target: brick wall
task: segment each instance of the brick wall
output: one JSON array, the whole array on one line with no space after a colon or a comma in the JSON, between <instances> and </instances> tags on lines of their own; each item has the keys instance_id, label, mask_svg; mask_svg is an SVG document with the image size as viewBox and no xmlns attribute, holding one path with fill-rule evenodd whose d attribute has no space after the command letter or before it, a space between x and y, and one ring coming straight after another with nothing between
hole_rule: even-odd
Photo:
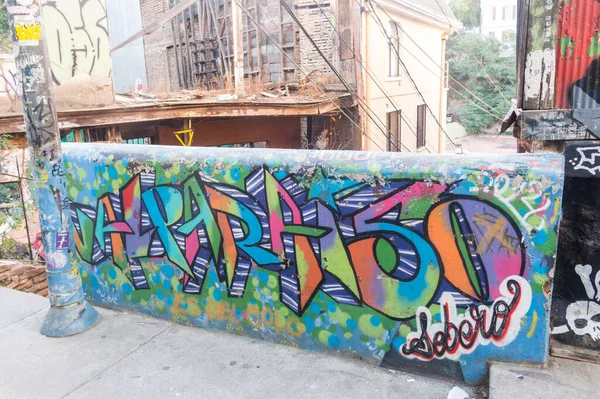
<instances>
[{"instance_id":1,"label":"brick wall","mask_svg":"<svg viewBox=\"0 0 600 399\"><path fill-rule=\"evenodd\" d=\"M173 44L171 23L167 23L157 30L144 38L148 83L149 89L154 92L169 91L175 91L179 89L174 49L166 50ZM334 64L337 68L341 69L339 50L339 40L336 33L326 18L316 6L312 0L295 0L294 5L294 12L320 49ZM296 27L297 39L296 58L301 66L302 72L296 69L296 78L301 80L308 72L317 81L336 81L335 77L326 63L303 33ZM144 28L153 22L168 9L168 0L140 0L142 23ZM322 7L330 21L336 21L335 11L328 3L322 3ZM275 22L268 22L268 14L261 17L266 29L273 29ZM261 13L269 13L268 9L261 9ZM279 54L274 54L275 59L279 62ZM274 12L279 20L278 10ZM268 76L268 70L264 73Z\"/></svg>"},{"instance_id":2,"label":"brick wall","mask_svg":"<svg viewBox=\"0 0 600 399\"><path fill-rule=\"evenodd\" d=\"M294 11L302 25L305 27L309 34L326 57L336 65L339 57L336 56L337 40L337 35L333 28L321 11L315 5L313 0L297 0L294 4ZM317 72L323 75L332 75L334 74L312 44L306 37L302 31L299 31L299 58L301 67L301 71L296 72L298 79L303 78L305 72L312 73L311 78ZM321 2L321 7L325 12L331 21L335 21L335 17L332 13L331 5Z\"/></svg>"},{"instance_id":3,"label":"brick wall","mask_svg":"<svg viewBox=\"0 0 600 399\"><path fill-rule=\"evenodd\" d=\"M146 64L149 90L153 92L163 92L171 90L169 79L169 68L167 68L167 60L169 56L173 58L168 62L175 66L175 59L172 51L167 55L167 47L172 45L172 32L171 23L167 23L155 31L144 38L144 44L146 60ZM152 23L168 9L168 0L140 0L141 13L142 17L142 25L145 27ZM175 74L171 79L172 83L177 81L176 69L172 68Z\"/></svg>"},{"instance_id":4,"label":"brick wall","mask_svg":"<svg viewBox=\"0 0 600 399\"><path fill-rule=\"evenodd\" d=\"M19 262L9 261L0 261L0 286L21 291L37 294L43 296L47 296L48 294L45 266L33 264L24 264Z\"/></svg>"}]
</instances>

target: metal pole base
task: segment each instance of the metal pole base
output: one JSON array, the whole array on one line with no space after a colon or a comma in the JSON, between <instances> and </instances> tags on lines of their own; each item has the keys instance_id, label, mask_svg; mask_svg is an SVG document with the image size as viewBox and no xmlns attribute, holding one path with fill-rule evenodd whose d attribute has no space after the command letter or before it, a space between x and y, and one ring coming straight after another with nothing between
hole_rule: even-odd
<instances>
[{"instance_id":1,"label":"metal pole base","mask_svg":"<svg viewBox=\"0 0 600 399\"><path fill-rule=\"evenodd\" d=\"M99 313L84 299L82 302L66 307L51 307L47 313L40 329L41 334L50 337L64 337L74 335L86 331L98 322L100 317Z\"/></svg>"}]
</instances>

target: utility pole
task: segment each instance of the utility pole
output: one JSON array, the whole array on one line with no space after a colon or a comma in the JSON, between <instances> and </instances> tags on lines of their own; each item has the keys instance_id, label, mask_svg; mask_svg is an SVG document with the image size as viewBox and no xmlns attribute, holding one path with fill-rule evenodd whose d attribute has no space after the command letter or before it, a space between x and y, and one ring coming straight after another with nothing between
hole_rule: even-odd
<instances>
[{"instance_id":1,"label":"utility pole","mask_svg":"<svg viewBox=\"0 0 600 399\"><path fill-rule=\"evenodd\" d=\"M42 236L46 259L46 268L50 307L41 327L41 334L53 337L63 337L83 332L95 324L99 317L98 313L85 299L77 262L70 252L73 240L70 218L70 203L67 192L64 166L60 146L60 134L53 90L53 83L46 41L40 0L7 0L7 7L13 42L13 52L16 56L19 84L22 91L21 98L27 138L31 156L31 163Z\"/></svg>"},{"instance_id":2,"label":"utility pole","mask_svg":"<svg viewBox=\"0 0 600 399\"><path fill-rule=\"evenodd\" d=\"M244 79L244 66L243 43L243 35L242 12L236 0L231 1L232 11L232 21L234 56L234 77L236 92L238 94L245 94ZM248 44L249 48L250 44Z\"/></svg>"}]
</instances>

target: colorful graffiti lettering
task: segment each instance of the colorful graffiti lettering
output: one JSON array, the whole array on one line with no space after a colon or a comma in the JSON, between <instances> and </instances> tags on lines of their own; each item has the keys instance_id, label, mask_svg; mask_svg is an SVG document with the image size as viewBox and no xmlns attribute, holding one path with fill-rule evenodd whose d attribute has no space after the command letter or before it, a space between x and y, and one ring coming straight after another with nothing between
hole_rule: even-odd
<instances>
[{"instance_id":1,"label":"colorful graffiti lettering","mask_svg":"<svg viewBox=\"0 0 600 399\"><path fill-rule=\"evenodd\" d=\"M245 178L246 191L220 183L198 172L179 185L155 185L156 177L151 174L137 174L120 191L119 196L108 194L99 199L96 209L73 204L72 213L76 228L75 243L80 256L88 263L95 264L109 258L123 270L129 270L135 289L148 289L147 279L139 262L140 258L165 256L184 272L183 292L201 293L208 267L216 268L222 282L226 283L230 297L244 296L250 267L254 264L279 274L281 301L300 316L320 288L339 303L370 306L391 318L400 320L414 318L414 309L428 305L437 291L444 265L448 280L463 294L478 301L489 302L498 298L500 284L507 276L520 275L525 270L521 232L505 213L487 201L446 194L447 185L409 180L394 180L383 186L356 185L333 193L330 204L310 197L310 193L299 186L293 175L279 181L268 170L261 168ZM434 200L434 204L423 220L397 220L412 202Z\"/></svg>"},{"instance_id":2,"label":"colorful graffiti lettering","mask_svg":"<svg viewBox=\"0 0 600 399\"><path fill-rule=\"evenodd\" d=\"M508 358L543 362L545 350L540 337L548 333L545 289L554 260L562 190L561 160L555 156L500 159L491 170L488 160L446 157L434 158L355 152L299 152L266 150L244 151L215 149L135 146L87 146L64 143L67 163L63 172L69 183L73 244L87 294L95 303L124 308L199 326L214 328L304 348L341 350L395 367L419 364L433 372L441 361L452 376L474 382L483 377L489 356L505 357L504 348L513 347ZM456 336L455 330L471 336Z\"/></svg>"}]
</instances>

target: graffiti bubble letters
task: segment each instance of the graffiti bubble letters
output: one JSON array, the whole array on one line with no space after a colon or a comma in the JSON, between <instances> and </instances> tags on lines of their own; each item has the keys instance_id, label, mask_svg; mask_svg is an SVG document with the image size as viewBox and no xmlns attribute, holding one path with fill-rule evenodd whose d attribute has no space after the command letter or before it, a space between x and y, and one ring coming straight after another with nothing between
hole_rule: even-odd
<instances>
[{"instance_id":1,"label":"graffiti bubble letters","mask_svg":"<svg viewBox=\"0 0 600 399\"><path fill-rule=\"evenodd\" d=\"M60 0L62 1L44 1L43 9L49 53L52 60L52 72L55 81L59 86L78 74L84 74L92 76L109 77L111 69L106 8L104 0Z\"/></svg>"},{"instance_id":2,"label":"graffiti bubble letters","mask_svg":"<svg viewBox=\"0 0 600 399\"><path fill-rule=\"evenodd\" d=\"M280 301L300 316L320 289L339 303L357 306L367 305L395 320L414 318L414 310L433 301L443 277L442 270L447 270L449 280L462 294L482 303L490 303L502 294L497 283L509 276L523 274L525 257L520 230L501 209L492 204L469 196L449 194L447 185L406 179L390 180L385 185L373 187L364 183L347 182L348 186L332 192L326 179L309 190L302 188L293 174L278 179L263 167L248 173L244 181L245 189L221 183L200 172L191 175L185 181L170 185L155 185L156 175L147 173L136 174L117 194L108 193L99 198L94 208L79 204L72 204L71 213L75 228L74 241L81 258L92 265L108 260L125 272L136 289L150 289L142 258L166 258L182 272L182 291L200 295L208 270L212 268L227 288L229 297L239 298L244 295L251 267L256 266L279 274ZM382 301L381 292L388 293Z\"/></svg>"},{"instance_id":3,"label":"graffiti bubble letters","mask_svg":"<svg viewBox=\"0 0 600 399\"><path fill-rule=\"evenodd\" d=\"M441 322L432 324L432 316L430 310L426 307L420 307L417 311L417 331L409 334L405 343L400 349L401 353L408 358L426 361L437 359L445 359L458 360L462 355L471 353L480 345L487 345L491 343L500 347L510 344L517 336L521 327L521 319L528 311L531 305L532 293L529 283L520 276L512 276L503 281L500 287L502 296L496 299L491 306L481 305L473 305L468 308L465 313L458 315L454 297L449 293L444 293L440 300L440 310Z\"/></svg>"}]
</instances>

